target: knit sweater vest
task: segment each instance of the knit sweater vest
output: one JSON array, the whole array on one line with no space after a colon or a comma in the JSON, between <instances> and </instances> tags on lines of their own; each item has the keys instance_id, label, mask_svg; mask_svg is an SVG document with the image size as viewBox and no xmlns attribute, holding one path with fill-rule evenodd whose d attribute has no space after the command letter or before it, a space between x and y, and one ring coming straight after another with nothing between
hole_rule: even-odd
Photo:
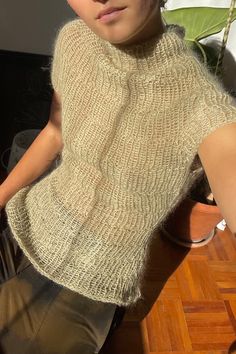
<instances>
[{"instance_id":1,"label":"knit sweater vest","mask_svg":"<svg viewBox=\"0 0 236 354\"><path fill-rule=\"evenodd\" d=\"M168 25L162 35L152 37L144 43L127 46L112 44L102 39L89 29L82 20L77 19L63 26L56 40L52 70L52 83L62 100L62 135L64 144L59 165L40 181L36 181L18 191L7 204L6 209L12 233L28 258L38 271L55 282L92 299L127 306L135 303L138 299L143 298L141 287L150 244L154 232L185 195L201 171L200 163L196 164L198 147L204 138L220 126L236 121L236 109L230 96L186 46L180 26Z\"/></svg>"}]
</instances>

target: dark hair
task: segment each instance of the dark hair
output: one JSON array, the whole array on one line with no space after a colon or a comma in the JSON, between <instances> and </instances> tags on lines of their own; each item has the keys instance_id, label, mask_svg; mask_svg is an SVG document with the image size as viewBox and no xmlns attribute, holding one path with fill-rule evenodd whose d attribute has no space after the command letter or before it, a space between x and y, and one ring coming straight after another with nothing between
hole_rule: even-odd
<instances>
[{"instance_id":1,"label":"dark hair","mask_svg":"<svg viewBox=\"0 0 236 354\"><path fill-rule=\"evenodd\" d=\"M168 0L160 0L160 7L165 7L165 5L167 1Z\"/></svg>"}]
</instances>

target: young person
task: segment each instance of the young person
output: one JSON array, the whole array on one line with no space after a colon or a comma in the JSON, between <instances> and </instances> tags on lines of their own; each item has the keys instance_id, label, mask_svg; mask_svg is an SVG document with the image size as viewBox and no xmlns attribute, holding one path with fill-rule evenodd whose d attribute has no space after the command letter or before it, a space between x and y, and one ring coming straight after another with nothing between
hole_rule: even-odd
<instances>
[{"instance_id":1,"label":"young person","mask_svg":"<svg viewBox=\"0 0 236 354\"><path fill-rule=\"evenodd\" d=\"M53 103L48 123L22 158L0 187L0 205L6 206L10 235L1 238L1 293L0 342L4 354L51 353L98 353L106 337L117 306L131 306L142 297L140 286L152 233L185 195L197 176L201 162L208 177L215 198L232 232L236 233L236 197L236 151L236 109L232 99L184 44L183 31L179 26L163 24L159 0L69 0L69 4L80 17L64 26L57 37L52 66ZM59 153L61 157L59 166L38 182L37 178L43 174Z\"/></svg>"}]
</instances>

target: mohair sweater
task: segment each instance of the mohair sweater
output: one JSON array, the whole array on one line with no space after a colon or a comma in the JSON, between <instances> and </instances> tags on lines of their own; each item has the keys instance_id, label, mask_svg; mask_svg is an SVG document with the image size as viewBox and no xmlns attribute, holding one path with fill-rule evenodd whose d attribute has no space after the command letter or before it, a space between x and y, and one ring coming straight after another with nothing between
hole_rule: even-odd
<instances>
[{"instance_id":1,"label":"mohair sweater","mask_svg":"<svg viewBox=\"0 0 236 354\"><path fill-rule=\"evenodd\" d=\"M222 125L236 121L236 110L229 95L185 45L183 34L178 26L167 26L165 33L150 39L143 44L126 47L112 44L98 37L82 21L77 19L65 25L61 30L56 41L52 71L52 84L62 99L62 135L64 144L60 164L44 178L21 189L7 204L6 209L11 230L23 251L38 271L55 282L92 299L127 306L142 298L141 288L150 242L155 230L186 194L192 184L202 170L200 164L195 164L198 146L206 136Z\"/></svg>"}]
</instances>

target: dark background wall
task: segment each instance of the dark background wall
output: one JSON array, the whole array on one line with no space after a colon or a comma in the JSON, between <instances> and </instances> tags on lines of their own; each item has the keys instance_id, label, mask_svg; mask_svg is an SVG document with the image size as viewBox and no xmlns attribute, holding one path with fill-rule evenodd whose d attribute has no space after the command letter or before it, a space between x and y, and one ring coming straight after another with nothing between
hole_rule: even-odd
<instances>
[{"instance_id":1,"label":"dark background wall","mask_svg":"<svg viewBox=\"0 0 236 354\"><path fill-rule=\"evenodd\" d=\"M51 56L53 49L53 44L57 33L60 27L75 16L68 6L66 0L21 0L20 2L13 0L0 0L0 96L1 108L0 131L0 156L4 163L0 163L0 181L7 175L3 165L7 164L14 135L20 131L27 129L42 129L47 124L50 109L52 90L50 84L50 74Z\"/></svg>"},{"instance_id":2,"label":"dark background wall","mask_svg":"<svg viewBox=\"0 0 236 354\"><path fill-rule=\"evenodd\" d=\"M58 29L62 24L75 16L65 0L0 0L0 49L28 53L50 55L52 51L52 46L55 35Z\"/></svg>"},{"instance_id":3,"label":"dark background wall","mask_svg":"<svg viewBox=\"0 0 236 354\"><path fill-rule=\"evenodd\" d=\"M50 66L51 58L47 56L9 52L0 52L0 75L1 79L0 86L1 108L0 133L0 155L6 165L7 163L10 151L8 148L10 147L14 136L17 132L27 129L42 129L48 120L51 98L50 73ZM1 174L5 172L2 163L0 169Z\"/></svg>"}]
</instances>

